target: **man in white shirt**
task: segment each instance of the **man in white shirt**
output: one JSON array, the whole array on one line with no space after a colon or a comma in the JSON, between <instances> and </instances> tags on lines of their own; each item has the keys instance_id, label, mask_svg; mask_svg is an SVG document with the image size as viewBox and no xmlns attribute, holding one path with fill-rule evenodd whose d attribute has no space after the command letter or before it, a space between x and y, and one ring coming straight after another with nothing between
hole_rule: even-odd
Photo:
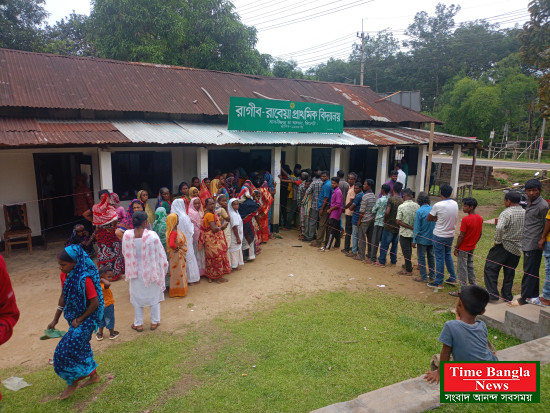
<instances>
[{"instance_id":1,"label":"man in white shirt","mask_svg":"<svg viewBox=\"0 0 550 413\"><path fill-rule=\"evenodd\" d=\"M449 184L443 184L440 188L440 195L442 200L434 205L427 217L427 221L435 221L436 223L433 233L433 246L436 263L436 278L434 282L428 283L428 287L442 289L443 285L445 265L449 274L449 278L444 282L451 285L457 285L456 277L452 255L452 248L458 215L458 205L451 197L453 189Z\"/></svg>"},{"instance_id":2,"label":"man in white shirt","mask_svg":"<svg viewBox=\"0 0 550 413\"><path fill-rule=\"evenodd\" d=\"M397 180L397 182L401 182L403 186L403 188L405 188L407 177L406 173L402 170L402 165L399 163L397 163L395 169L396 170L398 175Z\"/></svg>"}]
</instances>

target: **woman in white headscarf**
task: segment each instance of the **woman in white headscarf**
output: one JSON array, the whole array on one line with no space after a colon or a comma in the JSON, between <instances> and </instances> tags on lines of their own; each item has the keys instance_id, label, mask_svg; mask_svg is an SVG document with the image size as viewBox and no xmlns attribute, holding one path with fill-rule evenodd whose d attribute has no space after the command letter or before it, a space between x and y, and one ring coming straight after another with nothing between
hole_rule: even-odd
<instances>
[{"instance_id":1,"label":"woman in white headscarf","mask_svg":"<svg viewBox=\"0 0 550 413\"><path fill-rule=\"evenodd\" d=\"M244 237L243 230L243 221L238 211L239 205L239 200L236 198L232 198L229 202L228 210L229 214L231 231L231 240L228 251L229 251L230 263L232 271L236 271L242 269L238 267L244 265L242 247L242 242Z\"/></svg>"},{"instance_id":2,"label":"woman in white headscarf","mask_svg":"<svg viewBox=\"0 0 550 413\"><path fill-rule=\"evenodd\" d=\"M200 282L200 274L193 246L193 242L194 226L186 212L185 200L181 199L175 199L171 206L171 212L177 214L179 219L178 228L185 234L187 245L187 278L189 284L194 284Z\"/></svg>"}]
</instances>

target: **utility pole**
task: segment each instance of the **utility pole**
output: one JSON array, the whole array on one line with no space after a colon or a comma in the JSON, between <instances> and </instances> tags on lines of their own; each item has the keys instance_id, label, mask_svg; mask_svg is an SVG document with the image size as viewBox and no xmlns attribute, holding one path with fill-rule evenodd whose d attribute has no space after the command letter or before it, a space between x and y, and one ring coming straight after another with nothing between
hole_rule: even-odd
<instances>
[{"instance_id":1,"label":"utility pole","mask_svg":"<svg viewBox=\"0 0 550 413\"><path fill-rule=\"evenodd\" d=\"M364 76L365 56L365 43L364 34L363 23L364 19L362 19L362 29L361 34L357 33L357 37L361 39L361 65L360 82L360 86L364 86Z\"/></svg>"},{"instance_id":2,"label":"utility pole","mask_svg":"<svg viewBox=\"0 0 550 413\"><path fill-rule=\"evenodd\" d=\"M435 126L433 121L430 125L429 145L428 148L428 161L426 171L425 187L424 189L426 193L429 193L430 185L430 178L432 171L432 164L433 150L434 132L434 128Z\"/></svg>"},{"instance_id":3,"label":"utility pole","mask_svg":"<svg viewBox=\"0 0 550 413\"><path fill-rule=\"evenodd\" d=\"M543 120L541 132L539 149L538 154L538 161L536 162L540 163L541 161L542 150L543 148L544 135L546 124L546 118L543 118Z\"/></svg>"}]
</instances>

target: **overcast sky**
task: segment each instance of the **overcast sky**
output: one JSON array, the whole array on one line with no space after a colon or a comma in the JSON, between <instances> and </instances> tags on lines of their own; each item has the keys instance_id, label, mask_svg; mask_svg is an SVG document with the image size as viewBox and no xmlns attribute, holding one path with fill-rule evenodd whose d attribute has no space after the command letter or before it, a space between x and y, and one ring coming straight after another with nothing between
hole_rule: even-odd
<instances>
[{"instance_id":1,"label":"overcast sky","mask_svg":"<svg viewBox=\"0 0 550 413\"><path fill-rule=\"evenodd\" d=\"M462 8L456 17L457 23L479 19L486 19L492 23L500 23L501 27L512 27L515 23L523 24L529 17L527 8L529 0L463 0L457 1L433 0L310 0L233 0L237 11L245 24L257 26L259 41L257 47L260 51L286 60L293 59L304 69L326 61L330 57L346 59L350 52L357 32L361 32L362 26L365 33L372 34L389 27L399 39L405 39L403 32L412 21L416 12L423 11L434 14L436 4L440 2L447 4L459 4ZM52 24L74 11L81 14L90 14L90 0L46 0L46 8L50 15L48 23Z\"/></svg>"}]
</instances>

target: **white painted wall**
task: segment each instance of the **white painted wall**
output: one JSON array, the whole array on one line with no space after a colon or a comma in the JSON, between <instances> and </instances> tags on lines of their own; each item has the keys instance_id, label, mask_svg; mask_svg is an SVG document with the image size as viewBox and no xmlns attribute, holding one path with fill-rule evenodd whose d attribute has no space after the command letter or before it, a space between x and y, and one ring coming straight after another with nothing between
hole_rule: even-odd
<instances>
[{"instance_id":1,"label":"white painted wall","mask_svg":"<svg viewBox=\"0 0 550 413\"><path fill-rule=\"evenodd\" d=\"M32 152L19 153L10 151L0 151L0 203L2 207L0 210L1 215L0 222L0 235L3 240L3 235L5 231L5 226L3 208L3 204L26 203L29 223L33 236L41 236L41 231L39 213L39 208L37 200L37 191L33 157Z\"/></svg>"}]
</instances>

